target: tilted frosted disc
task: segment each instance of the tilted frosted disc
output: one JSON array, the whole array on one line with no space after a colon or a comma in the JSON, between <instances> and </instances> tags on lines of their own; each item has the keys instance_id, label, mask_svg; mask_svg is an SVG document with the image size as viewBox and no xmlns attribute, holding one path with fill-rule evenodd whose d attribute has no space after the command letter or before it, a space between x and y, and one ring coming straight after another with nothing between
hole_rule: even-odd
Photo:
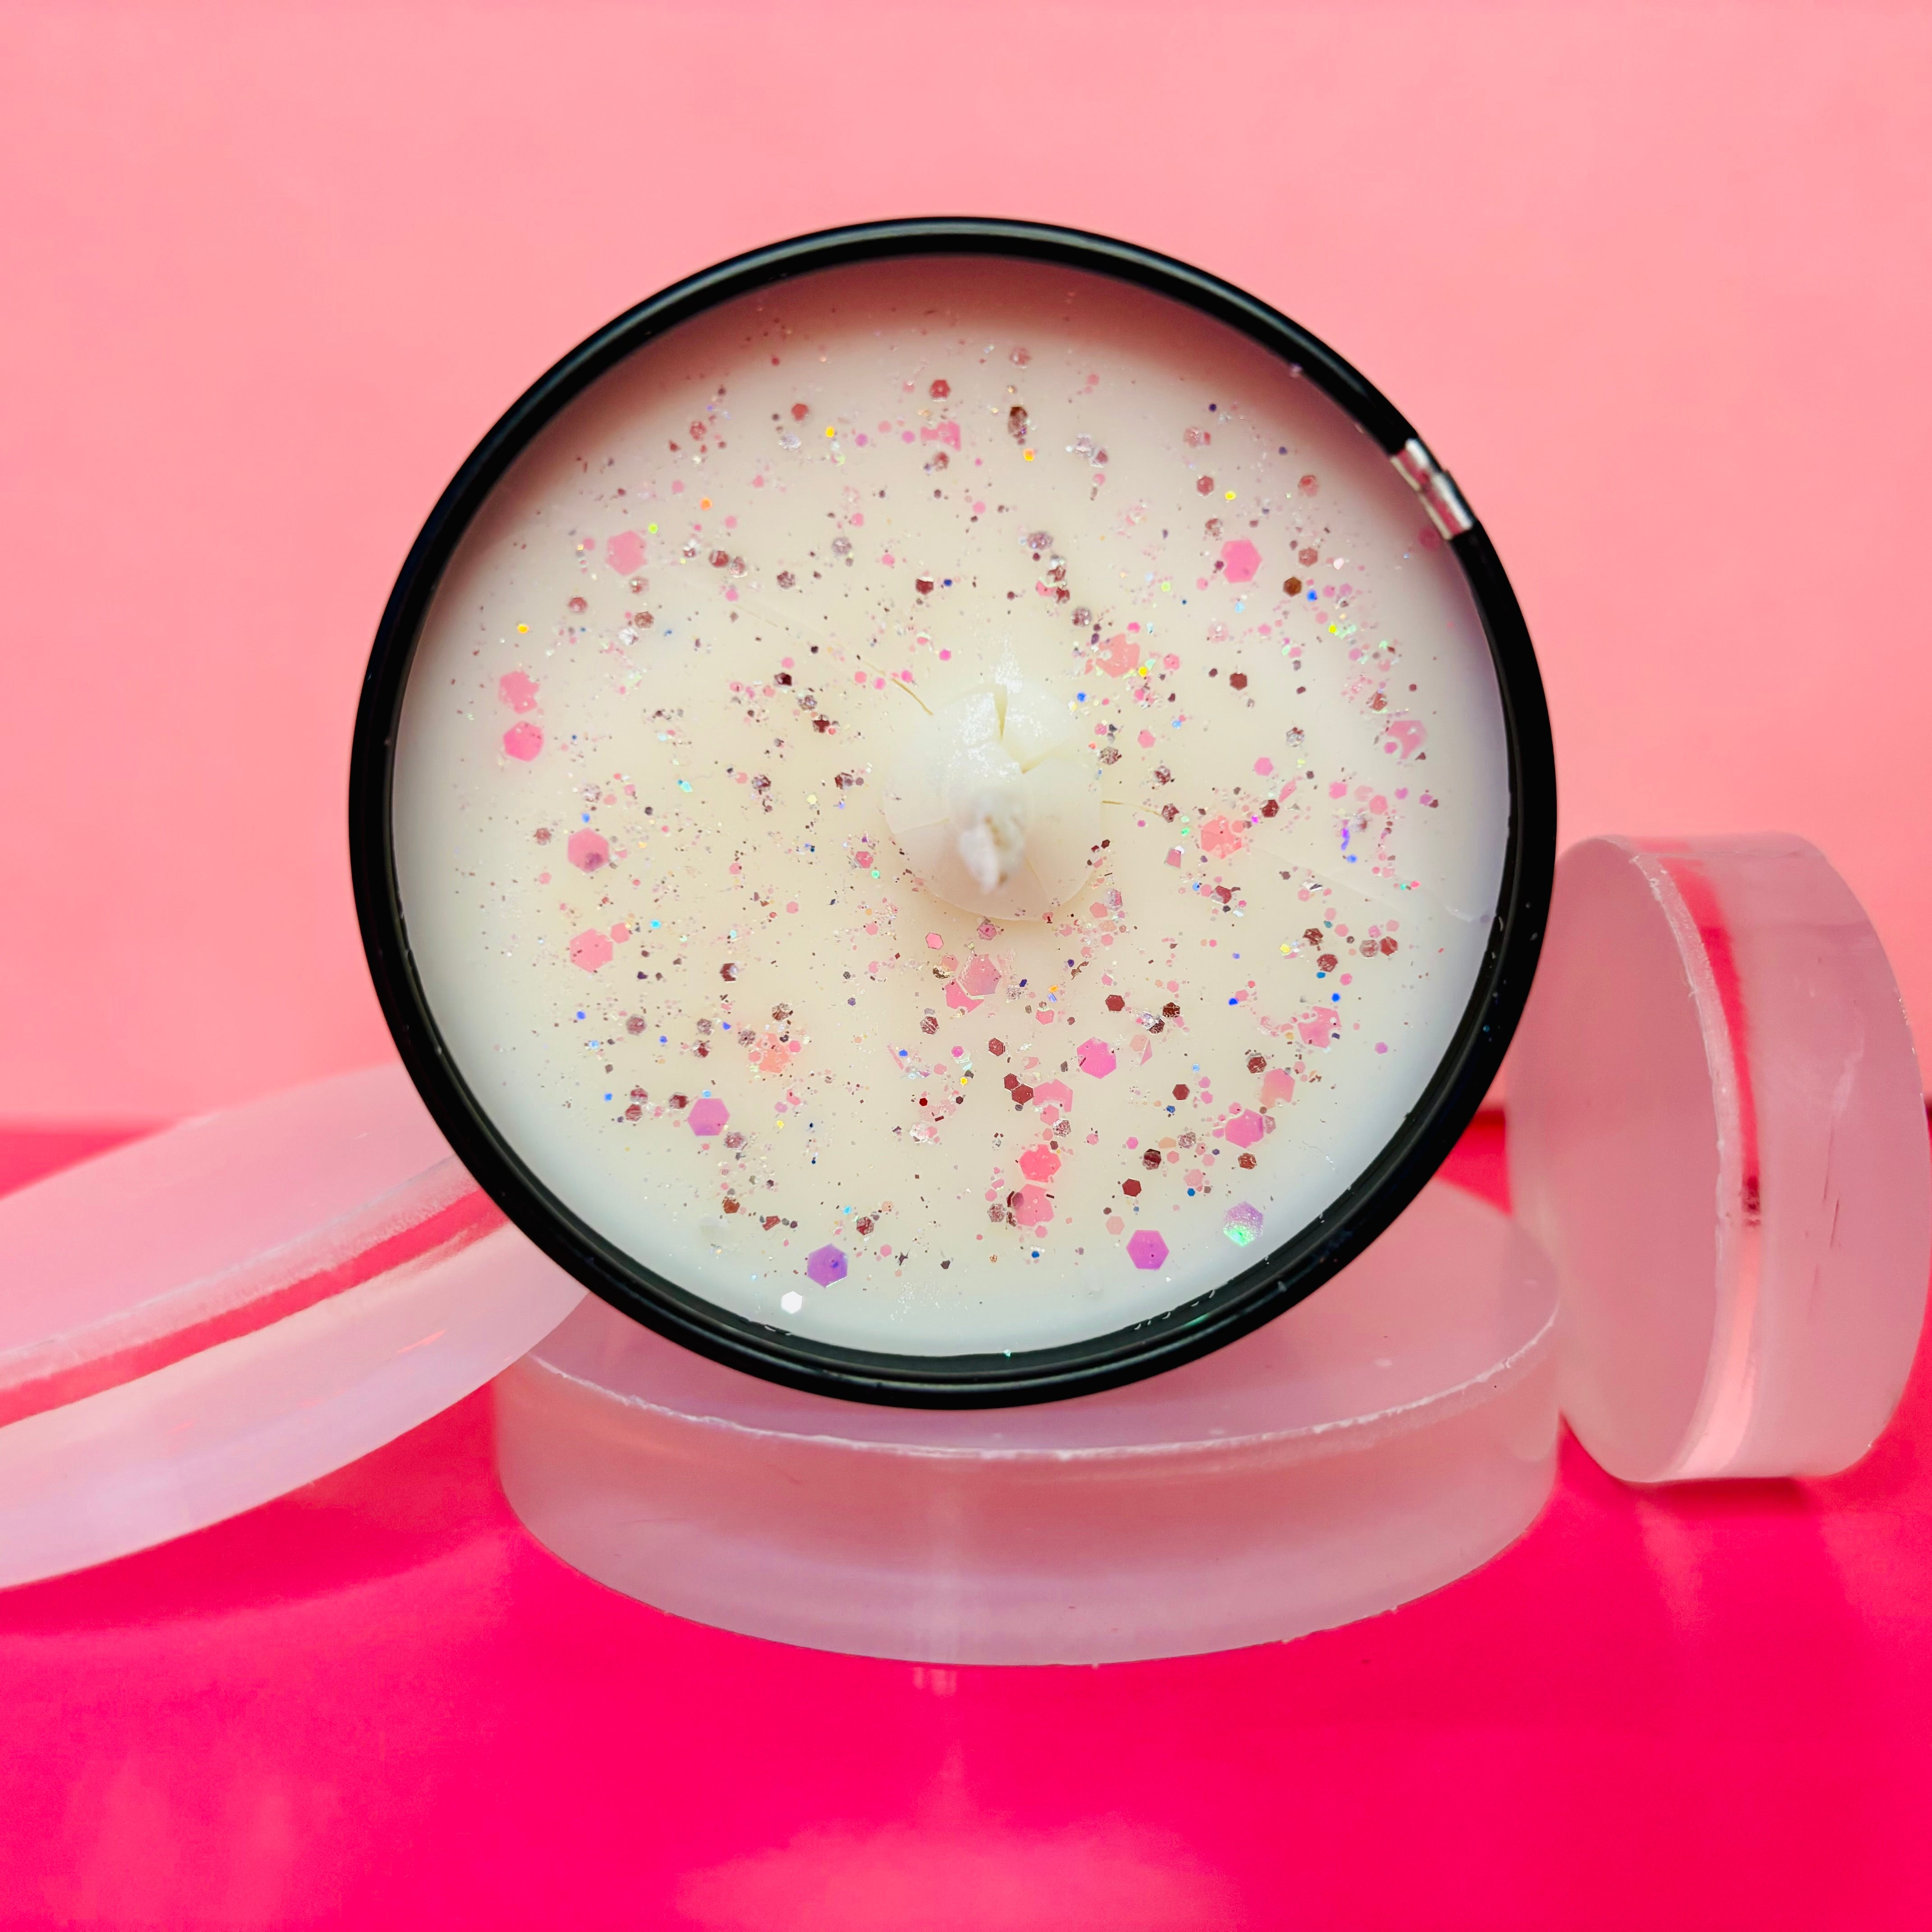
<instances>
[{"instance_id":1,"label":"tilted frosted disc","mask_svg":"<svg viewBox=\"0 0 1932 1932\"><path fill-rule=\"evenodd\" d=\"M1586 1447L1611 1472L1636 1481L1832 1473L1858 1460L1884 1426L1901 1394L1923 1321L1932 1238L1932 1182L1921 1079L1898 988L1876 935L1851 891L1818 850L1796 838L1766 836L1673 840L1591 839L1564 854L1543 965L1510 1068L1510 1163L1514 1208L1557 1261L1564 1306L1561 1390L1565 1415Z\"/></svg>"},{"instance_id":2,"label":"tilted frosted disc","mask_svg":"<svg viewBox=\"0 0 1932 1932\"><path fill-rule=\"evenodd\" d=\"M246 1509L337 1468L431 1416L498 1372L570 1310L582 1290L516 1233L453 1159L400 1067L346 1076L198 1120L121 1148L0 1200L0 1586L77 1568L161 1541Z\"/></svg>"}]
</instances>

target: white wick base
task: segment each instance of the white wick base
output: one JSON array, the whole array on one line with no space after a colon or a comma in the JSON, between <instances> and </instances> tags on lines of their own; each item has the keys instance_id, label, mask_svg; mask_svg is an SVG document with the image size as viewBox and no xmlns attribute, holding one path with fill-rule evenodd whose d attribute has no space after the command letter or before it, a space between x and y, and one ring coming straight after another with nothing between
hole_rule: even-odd
<instances>
[{"instance_id":1,"label":"white wick base","mask_svg":"<svg viewBox=\"0 0 1932 1932\"><path fill-rule=\"evenodd\" d=\"M616 1589L692 1619L758 1636L837 1652L945 1664L1089 1664L1198 1653L1288 1638L1384 1611L1452 1581L1508 1545L1534 1520L1553 1483L1556 1436L1553 1272L1538 1249L1500 1213L1439 1181L1362 1258L1305 1303L1246 1339L1186 1367L1106 1394L1016 1410L941 1412L878 1408L798 1394L712 1365L591 1300L496 1383L500 1474L512 1508L556 1554Z\"/></svg>"},{"instance_id":2,"label":"white wick base","mask_svg":"<svg viewBox=\"0 0 1932 1932\"><path fill-rule=\"evenodd\" d=\"M1076 892L1090 872L1101 838L1097 763L1082 747L1067 704L1042 686L1003 674L998 682L959 696L922 718L902 744L886 772L885 817L895 838L925 888L954 907L1001 919L1043 916Z\"/></svg>"}]
</instances>

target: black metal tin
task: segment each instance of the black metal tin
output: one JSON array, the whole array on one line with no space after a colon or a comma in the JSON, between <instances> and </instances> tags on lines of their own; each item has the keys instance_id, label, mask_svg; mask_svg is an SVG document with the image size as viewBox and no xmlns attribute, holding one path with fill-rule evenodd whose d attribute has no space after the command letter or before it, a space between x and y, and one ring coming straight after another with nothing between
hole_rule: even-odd
<instances>
[{"instance_id":1,"label":"black metal tin","mask_svg":"<svg viewBox=\"0 0 1932 1932\"><path fill-rule=\"evenodd\" d=\"M1496 552L1479 523L1448 537L1485 628L1500 692L1508 746L1510 816L1499 904L1481 972L1456 1033L1420 1100L1370 1168L1316 1220L1219 1288L1130 1327L1076 1344L1011 1353L938 1357L875 1353L820 1342L735 1315L644 1268L566 1208L526 1167L479 1106L448 1055L413 968L397 884L390 829L395 734L415 646L444 568L472 519L518 455L566 405L649 339L713 306L795 275L856 262L918 255L973 255L1048 262L1130 282L1204 312L1298 367L1392 457L1416 440L1409 423L1360 374L1296 324L1238 289L1188 266L1111 238L1031 224L934 218L843 228L782 242L707 269L638 305L573 350L534 384L490 429L443 493L406 559L382 616L368 667L353 742L350 783L350 849L358 916L376 991L403 1058L437 1124L472 1175L534 1243L607 1301L666 1336L731 1367L814 1393L872 1402L920 1407L1000 1407L1088 1394L1172 1368L1238 1338L1306 1298L1377 1238L1432 1177L1478 1108L1500 1065L1527 995L1545 928L1556 853L1556 797L1552 748L1542 684L1523 618Z\"/></svg>"}]
</instances>

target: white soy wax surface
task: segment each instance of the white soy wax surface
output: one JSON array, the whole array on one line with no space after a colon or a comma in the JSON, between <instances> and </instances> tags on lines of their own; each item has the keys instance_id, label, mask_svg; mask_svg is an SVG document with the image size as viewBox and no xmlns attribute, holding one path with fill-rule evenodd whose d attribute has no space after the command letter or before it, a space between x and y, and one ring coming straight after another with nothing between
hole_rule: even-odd
<instances>
[{"instance_id":1,"label":"white soy wax surface","mask_svg":"<svg viewBox=\"0 0 1932 1932\"><path fill-rule=\"evenodd\" d=\"M553 422L498 487L441 583L412 669L396 752L394 839L406 931L428 1003L462 1078L530 1171L571 1210L646 1267L730 1310L824 1342L917 1355L1041 1348L1111 1332L1224 1282L1312 1222L1370 1163L1418 1100L1470 1000L1499 893L1509 812L1501 702L1480 623L1455 560L1375 442L1286 363L1185 306L1094 274L1043 266L941 257L818 272L716 309L638 350ZM915 873L886 823L887 781L929 717L1004 687L1064 710L1078 788L1101 842L1076 889L1044 916L1000 917L951 904ZM1060 820L1026 834L1045 853Z\"/></svg>"}]
</instances>

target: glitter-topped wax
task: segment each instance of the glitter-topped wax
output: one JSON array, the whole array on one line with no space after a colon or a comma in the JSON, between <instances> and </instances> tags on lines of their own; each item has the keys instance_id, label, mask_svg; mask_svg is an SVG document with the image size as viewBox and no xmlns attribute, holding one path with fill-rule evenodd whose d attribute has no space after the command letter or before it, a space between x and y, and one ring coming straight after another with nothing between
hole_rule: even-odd
<instances>
[{"instance_id":1,"label":"glitter-topped wax","mask_svg":"<svg viewBox=\"0 0 1932 1932\"><path fill-rule=\"evenodd\" d=\"M1511 754L1496 662L1462 566L1390 456L1298 367L1219 319L1166 295L1067 262L926 256L824 268L723 300L636 347L537 430L457 542L422 622L395 729L392 815L395 896L422 1003L468 1100L532 1180L606 1249L704 1304L808 1343L925 1358L1054 1348L1114 1334L1233 1281L1316 1224L1401 1136L1455 1044L1495 952L1511 854Z\"/></svg>"}]
</instances>

